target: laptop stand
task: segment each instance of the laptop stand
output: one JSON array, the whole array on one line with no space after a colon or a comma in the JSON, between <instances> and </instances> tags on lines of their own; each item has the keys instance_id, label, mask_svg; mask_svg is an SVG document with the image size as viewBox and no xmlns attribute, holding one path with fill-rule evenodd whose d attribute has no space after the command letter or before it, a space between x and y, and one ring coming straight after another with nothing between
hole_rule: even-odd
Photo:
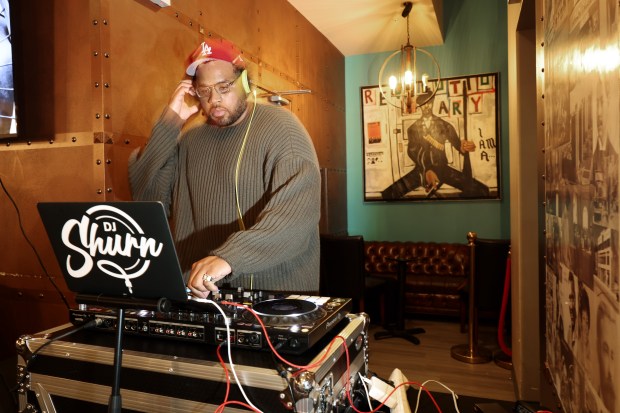
<instances>
[{"instance_id":1,"label":"laptop stand","mask_svg":"<svg viewBox=\"0 0 620 413\"><path fill-rule=\"evenodd\" d=\"M157 300L140 299L98 295L76 294L76 302L79 304L85 304L98 305L110 308L115 308L117 311L116 334L113 367L113 380L111 393L108 406L108 413L121 413L122 407L122 398L120 392L120 382L122 362L122 355L123 333L125 313L125 309L130 308L138 308L148 310L154 310L160 312L166 312L170 310L171 304L169 300L165 298L161 298Z\"/></svg>"}]
</instances>

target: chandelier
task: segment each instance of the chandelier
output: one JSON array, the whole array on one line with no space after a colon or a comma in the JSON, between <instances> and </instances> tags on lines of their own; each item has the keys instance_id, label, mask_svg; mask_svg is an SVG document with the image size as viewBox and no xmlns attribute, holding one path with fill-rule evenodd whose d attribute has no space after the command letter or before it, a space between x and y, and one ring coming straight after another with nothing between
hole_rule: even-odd
<instances>
[{"instance_id":1,"label":"chandelier","mask_svg":"<svg viewBox=\"0 0 620 413\"><path fill-rule=\"evenodd\" d=\"M440 84L440 68L434 56L426 50L411 45L409 27L409 17L412 7L412 2L403 3L404 9L401 16L406 18L407 34L407 43L387 57L381 67L379 74L379 88L380 92L389 104L400 109L402 114L410 114L414 112L415 108L423 105L433 98ZM434 87L429 87L429 76L425 73L418 77L418 58L423 55L434 65L436 76L433 80ZM384 73L388 67L393 71L385 82ZM400 63L398 66L396 56L399 56Z\"/></svg>"}]
</instances>

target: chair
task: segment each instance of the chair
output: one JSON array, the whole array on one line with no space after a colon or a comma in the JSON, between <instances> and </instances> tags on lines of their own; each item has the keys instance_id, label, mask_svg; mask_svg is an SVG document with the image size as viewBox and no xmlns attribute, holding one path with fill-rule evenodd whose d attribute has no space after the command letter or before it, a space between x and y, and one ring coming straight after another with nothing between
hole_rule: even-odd
<instances>
[{"instance_id":1,"label":"chair","mask_svg":"<svg viewBox=\"0 0 620 413\"><path fill-rule=\"evenodd\" d=\"M378 315L380 322L384 323L384 294L387 283L384 279L367 275L364 268L364 241L363 236L356 236L321 234L320 239L321 250L320 267L320 294L324 296L348 298L353 299L353 312L367 312L372 317ZM375 304L374 308L369 308L368 304Z\"/></svg>"}]
</instances>

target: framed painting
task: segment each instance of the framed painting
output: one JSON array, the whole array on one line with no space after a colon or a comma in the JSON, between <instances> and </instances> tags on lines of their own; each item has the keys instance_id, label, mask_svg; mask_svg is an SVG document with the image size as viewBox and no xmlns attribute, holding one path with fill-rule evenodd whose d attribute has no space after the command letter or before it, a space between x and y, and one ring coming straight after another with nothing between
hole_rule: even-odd
<instances>
[{"instance_id":1,"label":"framed painting","mask_svg":"<svg viewBox=\"0 0 620 413\"><path fill-rule=\"evenodd\" d=\"M430 90L436 90L433 97L430 93L417 95L412 113L402 113L399 99L390 95L389 89L383 96L378 86L361 86L364 170L364 201L412 201L500 199L500 146L498 73L485 74L429 80Z\"/></svg>"}]
</instances>

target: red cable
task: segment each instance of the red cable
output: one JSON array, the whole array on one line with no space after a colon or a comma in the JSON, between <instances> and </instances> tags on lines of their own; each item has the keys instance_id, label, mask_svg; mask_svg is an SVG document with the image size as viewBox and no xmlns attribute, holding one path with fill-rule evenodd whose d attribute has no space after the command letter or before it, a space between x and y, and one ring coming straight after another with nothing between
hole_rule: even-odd
<instances>
[{"instance_id":1,"label":"red cable","mask_svg":"<svg viewBox=\"0 0 620 413\"><path fill-rule=\"evenodd\" d=\"M503 331L505 326L505 320L507 309L510 291L511 275L511 258L509 253L507 258L506 265L506 270L504 288L502 301L501 306L498 330L498 340L500 348L507 356L512 357L512 351L506 344Z\"/></svg>"},{"instance_id":2,"label":"red cable","mask_svg":"<svg viewBox=\"0 0 620 413\"><path fill-rule=\"evenodd\" d=\"M264 324L256 312L247 306L239 303L223 301L222 304L245 308L252 313L261 327L265 335L267 344L276 357L286 364L299 370L291 374L295 376L302 372L321 365L327 357L331 348L335 343L337 339L341 339L346 360L346 377L351 377L350 372L350 357L347 345L347 340L343 337L339 335L334 337L326 348L325 353L319 360L314 363L304 366L297 365L285 359L279 354L270 341ZM230 405L240 405L251 409L256 412L252 407L242 402L228 400L228 393L230 384L230 380L226 366L219 352L219 346L217 352L221 364L225 370L227 382L227 391L225 401L217 407L216 412L223 412L224 407ZM431 399L439 413L443 413L432 394L423 386L418 382L411 382L402 383L386 396L386 401L395 390L402 385L416 385L425 391ZM363 413L355 407L351 396L351 381L346 379L345 388L345 392L351 407L358 413ZM380 405L369 413L375 412L385 404L381 403Z\"/></svg>"}]
</instances>

